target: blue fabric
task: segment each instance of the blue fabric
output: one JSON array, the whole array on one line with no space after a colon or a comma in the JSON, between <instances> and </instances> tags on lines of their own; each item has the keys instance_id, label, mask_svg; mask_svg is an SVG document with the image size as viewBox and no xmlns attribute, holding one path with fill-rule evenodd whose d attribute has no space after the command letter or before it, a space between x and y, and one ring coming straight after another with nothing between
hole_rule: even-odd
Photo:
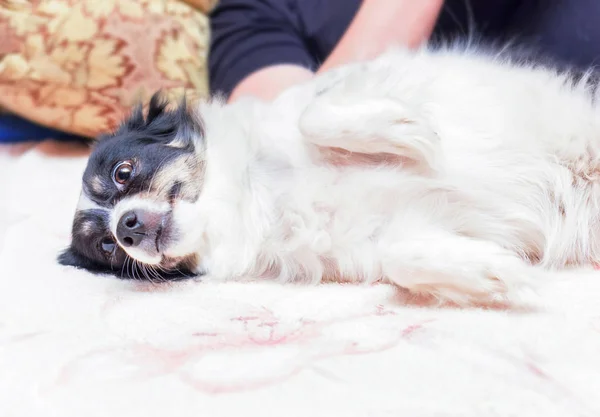
<instances>
[{"instance_id":1,"label":"blue fabric","mask_svg":"<svg viewBox=\"0 0 600 417\"><path fill-rule=\"evenodd\" d=\"M47 139L53 139L70 141L75 140L82 140L83 138L60 131L48 128L35 124L17 116L11 115L0 115L0 143L6 144L11 143L17 143L29 141L41 141Z\"/></svg>"}]
</instances>

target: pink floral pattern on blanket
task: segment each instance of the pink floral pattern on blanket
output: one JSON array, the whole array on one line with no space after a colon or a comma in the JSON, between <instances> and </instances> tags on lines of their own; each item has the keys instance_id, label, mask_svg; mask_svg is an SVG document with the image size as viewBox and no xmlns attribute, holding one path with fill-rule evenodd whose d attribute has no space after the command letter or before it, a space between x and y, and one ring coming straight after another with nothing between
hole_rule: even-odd
<instances>
[{"instance_id":1,"label":"pink floral pattern on blanket","mask_svg":"<svg viewBox=\"0 0 600 417\"><path fill-rule=\"evenodd\" d=\"M214 317L204 326L192 328L179 338L177 347L138 341L90 351L68 363L62 370L57 381L59 385L76 385L89 378L91 364L107 361L128 370L122 377L133 380L170 375L196 390L207 393L219 393L251 390L279 383L305 369L318 370L319 361L341 356L377 353L388 350L415 337L425 337L427 325L435 319L403 319L394 311L381 305L375 305L357 313L350 310L330 318L324 318L320 315L288 318L282 316L272 309L264 306L252 309L241 315ZM108 305L104 311L108 314L117 314L118 305Z\"/></svg>"}]
</instances>

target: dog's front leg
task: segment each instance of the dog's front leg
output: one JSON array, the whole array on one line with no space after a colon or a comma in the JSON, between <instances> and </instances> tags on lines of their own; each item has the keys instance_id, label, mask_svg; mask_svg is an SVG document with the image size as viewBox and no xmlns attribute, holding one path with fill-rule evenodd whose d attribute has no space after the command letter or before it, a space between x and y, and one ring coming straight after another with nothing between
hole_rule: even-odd
<instances>
[{"instance_id":1,"label":"dog's front leg","mask_svg":"<svg viewBox=\"0 0 600 417\"><path fill-rule=\"evenodd\" d=\"M420 172L431 174L440 171L440 139L424 117L408 105L394 98L358 94L354 92L346 93L343 89L326 92L312 101L303 112L299 121L299 128L305 140L318 147L343 150L353 154L380 155L391 155L407 161Z\"/></svg>"},{"instance_id":2,"label":"dog's front leg","mask_svg":"<svg viewBox=\"0 0 600 417\"><path fill-rule=\"evenodd\" d=\"M407 239L400 242L384 246L382 260L382 271L385 278L391 282L412 292L436 296L441 301L449 301L463 306L470 305L508 304L514 306L530 306L533 286L540 271L524 261L514 253L492 242L475 239L443 231L434 230L418 234L412 239Z\"/></svg>"}]
</instances>

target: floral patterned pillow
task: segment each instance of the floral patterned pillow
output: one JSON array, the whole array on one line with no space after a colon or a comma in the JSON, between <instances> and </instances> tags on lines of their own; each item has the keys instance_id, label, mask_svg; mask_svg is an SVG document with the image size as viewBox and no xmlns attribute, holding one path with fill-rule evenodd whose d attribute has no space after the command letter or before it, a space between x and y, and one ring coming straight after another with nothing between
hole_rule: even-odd
<instances>
[{"instance_id":1,"label":"floral patterned pillow","mask_svg":"<svg viewBox=\"0 0 600 417\"><path fill-rule=\"evenodd\" d=\"M113 128L134 103L147 100L155 90L162 89L171 96L179 96L185 91L188 96L196 97L208 94L206 60L209 40L208 13L216 0L61 0L0 0L0 107L47 126L86 136L92 136Z\"/></svg>"}]
</instances>

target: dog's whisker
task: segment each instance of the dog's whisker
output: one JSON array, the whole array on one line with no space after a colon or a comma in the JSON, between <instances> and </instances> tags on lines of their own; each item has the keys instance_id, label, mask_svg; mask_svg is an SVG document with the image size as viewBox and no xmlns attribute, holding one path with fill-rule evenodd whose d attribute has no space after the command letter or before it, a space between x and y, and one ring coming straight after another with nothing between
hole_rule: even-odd
<instances>
[{"instance_id":1,"label":"dog's whisker","mask_svg":"<svg viewBox=\"0 0 600 417\"><path fill-rule=\"evenodd\" d=\"M167 281L166 280L157 270L156 266L150 266L150 272L157 278L159 282L163 283Z\"/></svg>"},{"instance_id":2,"label":"dog's whisker","mask_svg":"<svg viewBox=\"0 0 600 417\"><path fill-rule=\"evenodd\" d=\"M144 272L143 265L141 262L136 260L136 269L139 275L141 281L150 281L152 284L152 281L147 279Z\"/></svg>"},{"instance_id":3,"label":"dog's whisker","mask_svg":"<svg viewBox=\"0 0 600 417\"><path fill-rule=\"evenodd\" d=\"M154 265L145 265L145 268L149 277L153 277L154 281L152 282L155 282L159 284L164 282L164 280L156 271L153 266Z\"/></svg>"},{"instance_id":4,"label":"dog's whisker","mask_svg":"<svg viewBox=\"0 0 600 417\"><path fill-rule=\"evenodd\" d=\"M130 265L131 261L129 255L126 259L125 266L127 267L125 268L126 276L129 278L134 278L131 272L130 271Z\"/></svg>"},{"instance_id":5,"label":"dog's whisker","mask_svg":"<svg viewBox=\"0 0 600 417\"><path fill-rule=\"evenodd\" d=\"M135 260L134 258L130 258L131 274L134 280L138 280L138 279L135 273L136 271L135 264Z\"/></svg>"},{"instance_id":6,"label":"dog's whisker","mask_svg":"<svg viewBox=\"0 0 600 417\"><path fill-rule=\"evenodd\" d=\"M144 267L148 276L153 278L157 280L160 284L161 281L159 276L157 276L152 266L153 265L145 265Z\"/></svg>"},{"instance_id":7,"label":"dog's whisker","mask_svg":"<svg viewBox=\"0 0 600 417\"><path fill-rule=\"evenodd\" d=\"M138 261L136 259L132 258L133 259L134 273L137 277L136 279L139 281L143 281L144 280L142 274L140 270Z\"/></svg>"},{"instance_id":8,"label":"dog's whisker","mask_svg":"<svg viewBox=\"0 0 600 417\"><path fill-rule=\"evenodd\" d=\"M154 284L153 280L149 278L145 269L145 265L142 263L138 261L136 261L136 266L137 264L140 275L141 279L144 279L152 284Z\"/></svg>"},{"instance_id":9,"label":"dog's whisker","mask_svg":"<svg viewBox=\"0 0 600 417\"><path fill-rule=\"evenodd\" d=\"M130 258L128 254L126 254L126 257L121 270L121 276L123 279L123 272L125 272L126 273L128 277L130 277L129 272L129 262Z\"/></svg>"},{"instance_id":10,"label":"dog's whisker","mask_svg":"<svg viewBox=\"0 0 600 417\"><path fill-rule=\"evenodd\" d=\"M145 276L146 276L148 280L154 284L156 284L156 280L155 282L156 277L152 272L151 267L147 266L149 265L142 264L145 272ZM158 280L158 283L160 283L160 280Z\"/></svg>"}]
</instances>

